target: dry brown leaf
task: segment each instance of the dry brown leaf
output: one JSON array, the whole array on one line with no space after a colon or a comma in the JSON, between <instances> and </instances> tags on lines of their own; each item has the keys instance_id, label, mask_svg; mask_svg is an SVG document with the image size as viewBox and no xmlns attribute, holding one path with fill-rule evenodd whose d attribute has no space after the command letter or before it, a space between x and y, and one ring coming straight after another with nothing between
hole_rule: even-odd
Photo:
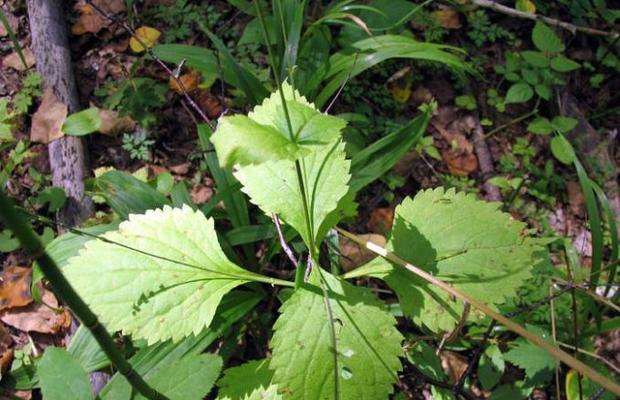
<instances>
[{"instance_id":1,"label":"dry brown leaf","mask_svg":"<svg viewBox=\"0 0 620 400\"><path fill-rule=\"evenodd\" d=\"M445 161L451 174L458 176L467 176L478 168L477 156L471 152L461 151L453 149L449 149L441 152L443 160Z\"/></svg>"},{"instance_id":2,"label":"dry brown leaf","mask_svg":"<svg viewBox=\"0 0 620 400\"><path fill-rule=\"evenodd\" d=\"M10 266L2 271L0 275L0 310L28 305L32 302L31 292L30 288L31 282L31 268L16 266Z\"/></svg>"},{"instance_id":3,"label":"dry brown leaf","mask_svg":"<svg viewBox=\"0 0 620 400\"><path fill-rule=\"evenodd\" d=\"M466 370L468 365L468 359L460 354L455 352L449 351L440 351L440 357L442 366L450 378L450 382L457 382Z\"/></svg>"},{"instance_id":4,"label":"dry brown leaf","mask_svg":"<svg viewBox=\"0 0 620 400\"><path fill-rule=\"evenodd\" d=\"M212 188L205 186L201 185L193 188L190 193L193 202L198 205L205 203L210 200L214 193Z\"/></svg>"},{"instance_id":5,"label":"dry brown leaf","mask_svg":"<svg viewBox=\"0 0 620 400\"><path fill-rule=\"evenodd\" d=\"M62 126L68 114L67 106L59 100L51 88L47 87L44 92L41 103L37 111L33 114L30 133L30 138L32 142L37 142L46 144L63 136L62 130Z\"/></svg>"},{"instance_id":6,"label":"dry brown leaf","mask_svg":"<svg viewBox=\"0 0 620 400\"><path fill-rule=\"evenodd\" d=\"M349 271L374 259L377 255L369 250L346 238L341 236L340 239L340 260L342 268L346 271ZM385 246L386 242L386 238L382 235L370 233L371 234L362 234L357 236L366 241L370 241L381 246Z\"/></svg>"},{"instance_id":7,"label":"dry brown leaf","mask_svg":"<svg viewBox=\"0 0 620 400\"><path fill-rule=\"evenodd\" d=\"M9 370L13 357L13 349L11 348L13 340L5 328L4 324L0 323L0 379L5 372Z\"/></svg>"},{"instance_id":8,"label":"dry brown leaf","mask_svg":"<svg viewBox=\"0 0 620 400\"><path fill-rule=\"evenodd\" d=\"M99 129L100 133L113 136L122 133L126 133L131 132L136 128L136 123L131 117L127 116L119 117L118 112L110 110L103 109L99 109L99 114L101 122Z\"/></svg>"},{"instance_id":9,"label":"dry brown leaf","mask_svg":"<svg viewBox=\"0 0 620 400\"><path fill-rule=\"evenodd\" d=\"M184 89L188 92L191 92L197 89L201 81L201 74L197 71L191 71L190 73L184 74L179 77ZM184 93L181 87L175 79L170 78L169 87L177 93L183 95Z\"/></svg>"},{"instance_id":10,"label":"dry brown leaf","mask_svg":"<svg viewBox=\"0 0 620 400\"><path fill-rule=\"evenodd\" d=\"M223 108L221 104L218 99L214 96L207 90L200 89L197 94L196 99L201 109L206 113L208 117L212 118L216 118L220 116L223 112Z\"/></svg>"},{"instance_id":11,"label":"dry brown leaf","mask_svg":"<svg viewBox=\"0 0 620 400\"><path fill-rule=\"evenodd\" d=\"M71 30L74 35L81 35L87 33L96 33L105 28L111 25L110 21L99 14L94 8L89 5L81 3L76 5L76 8L80 14L76 23L72 26ZM125 10L125 0L93 0L93 4L97 6L108 15L113 15L121 12Z\"/></svg>"},{"instance_id":12,"label":"dry brown leaf","mask_svg":"<svg viewBox=\"0 0 620 400\"><path fill-rule=\"evenodd\" d=\"M135 30L135 37L132 36L129 41L129 46L133 52L138 53L144 52L146 50L144 46L147 48L153 47L157 42L161 34L161 32L154 28L147 26L141 26ZM140 41L137 40L136 37L140 39Z\"/></svg>"},{"instance_id":13,"label":"dry brown leaf","mask_svg":"<svg viewBox=\"0 0 620 400\"><path fill-rule=\"evenodd\" d=\"M574 181L569 181L566 186L568 194L569 206L572 213L577 216L580 216L584 214L584 207L585 201L584 196L579 183Z\"/></svg>"},{"instance_id":14,"label":"dry brown leaf","mask_svg":"<svg viewBox=\"0 0 620 400\"><path fill-rule=\"evenodd\" d=\"M370 232L378 233L384 235L386 235L391 229L393 221L394 215L394 210L391 208L376 208L371 212L369 220L367 226Z\"/></svg>"},{"instance_id":15,"label":"dry brown leaf","mask_svg":"<svg viewBox=\"0 0 620 400\"><path fill-rule=\"evenodd\" d=\"M8 67L19 71L23 71L30 68L35 64L35 60L34 55L29 47L22 49L22 53L26 62L26 67L22 62L22 61L17 52L14 52L4 57L2 64L4 67Z\"/></svg>"},{"instance_id":16,"label":"dry brown leaf","mask_svg":"<svg viewBox=\"0 0 620 400\"><path fill-rule=\"evenodd\" d=\"M58 303L56 297L49 291L41 287L42 299L43 303L32 303L26 306L2 311L0 314L0 320L6 324L25 332L34 332L54 334L68 329L71 323L71 317L69 313L66 309L61 311L58 310Z\"/></svg>"},{"instance_id":17,"label":"dry brown leaf","mask_svg":"<svg viewBox=\"0 0 620 400\"><path fill-rule=\"evenodd\" d=\"M170 167L170 171L175 174L179 175L183 175L187 174L191 165L191 163L187 162L185 163L184 163L173 166Z\"/></svg>"},{"instance_id":18,"label":"dry brown leaf","mask_svg":"<svg viewBox=\"0 0 620 400\"><path fill-rule=\"evenodd\" d=\"M458 11L453 8L449 7L442 7L440 10L434 11L431 15L434 20L441 26L446 29L458 29L462 27L460 21Z\"/></svg>"}]
</instances>

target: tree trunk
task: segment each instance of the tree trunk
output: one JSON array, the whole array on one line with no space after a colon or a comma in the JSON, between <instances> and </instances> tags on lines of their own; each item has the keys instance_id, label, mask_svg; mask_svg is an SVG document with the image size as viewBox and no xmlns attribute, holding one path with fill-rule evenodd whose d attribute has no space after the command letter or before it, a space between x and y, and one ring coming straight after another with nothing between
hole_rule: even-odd
<instances>
[{"instance_id":1,"label":"tree trunk","mask_svg":"<svg viewBox=\"0 0 620 400\"><path fill-rule=\"evenodd\" d=\"M42 76L46 87L51 87L59 99L66 104L70 113L79 111L80 107L76 84L73 73L67 35L67 31L63 13L63 2L55 0L28 0L28 14L32 40L31 47L35 57L37 69ZM67 202L64 208L59 212L59 220L62 224L72 227L78 225L93 212L93 205L90 199L84 197L84 178L88 173L86 155L82 139L78 137L64 137L50 143L48 147L53 185L64 189L67 196Z\"/></svg>"},{"instance_id":2,"label":"tree trunk","mask_svg":"<svg viewBox=\"0 0 620 400\"><path fill-rule=\"evenodd\" d=\"M51 87L58 98L67 106L70 113L80 111L80 106L76 83L73 73L67 34L67 29L63 11L63 1L53 0L27 0L29 22L31 31L31 48L35 57L37 70L41 75L46 87ZM65 207L59 212L58 219L64 226L73 227L78 225L93 213L93 204L90 198L84 196L84 178L88 175L87 156L82 138L67 136L51 142L48 147L53 186L63 188L68 198ZM97 372L90 374L91 384L96 395L110 378L108 374ZM68 340L77 327L73 324Z\"/></svg>"}]
</instances>

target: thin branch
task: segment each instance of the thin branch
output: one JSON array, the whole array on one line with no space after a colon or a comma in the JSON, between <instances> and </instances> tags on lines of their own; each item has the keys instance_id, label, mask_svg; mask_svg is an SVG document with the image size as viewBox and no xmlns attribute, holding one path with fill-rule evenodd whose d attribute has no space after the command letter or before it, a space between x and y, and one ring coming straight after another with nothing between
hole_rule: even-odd
<instances>
[{"instance_id":1,"label":"thin branch","mask_svg":"<svg viewBox=\"0 0 620 400\"><path fill-rule=\"evenodd\" d=\"M576 348L572 345L565 343L561 342L557 342L560 346L568 348L574 351L575 350L580 353L584 354L597 359L606 364L609 368L613 370L618 374L620 374L620 369L616 366L610 361L603 357L599 355L585 350L580 348Z\"/></svg>"},{"instance_id":2,"label":"thin branch","mask_svg":"<svg viewBox=\"0 0 620 400\"><path fill-rule=\"evenodd\" d=\"M213 132L214 126L209 118L196 103L189 94L185 86L178 76L170 69L134 31L126 22L108 14L98 6L91 0L85 0L85 2L104 18L123 27L145 50L148 55L158 64L164 69L169 76L179 87L183 93L184 96L190 105L200 116L205 123L210 127Z\"/></svg>"},{"instance_id":3,"label":"thin branch","mask_svg":"<svg viewBox=\"0 0 620 400\"><path fill-rule=\"evenodd\" d=\"M566 22L551 18L538 14L524 12L503 5L491 0L472 0L472 3L482 7L488 8L512 16L537 21L541 21L551 25L560 27L573 33L580 32L592 35L616 38L620 35L618 32L610 32L592 28L579 26Z\"/></svg>"},{"instance_id":4,"label":"thin branch","mask_svg":"<svg viewBox=\"0 0 620 400\"><path fill-rule=\"evenodd\" d=\"M298 261L295 256L292 250L288 245L283 235L279 218L276 213L272 213L272 217L279 239L281 246L291 262L296 269L298 266Z\"/></svg>"}]
</instances>

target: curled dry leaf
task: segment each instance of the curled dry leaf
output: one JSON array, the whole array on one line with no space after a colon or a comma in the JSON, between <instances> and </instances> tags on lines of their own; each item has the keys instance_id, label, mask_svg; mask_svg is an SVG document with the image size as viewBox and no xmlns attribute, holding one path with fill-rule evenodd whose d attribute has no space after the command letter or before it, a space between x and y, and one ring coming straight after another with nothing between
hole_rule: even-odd
<instances>
[{"instance_id":1,"label":"curled dry leaf","mask_svg":"<svg viewBox=\"0 0 620 400\"><path fill-rule=\"evenodd\" d=\"M42 303L32 303L26 306L22 307L13 308L9 310L5 310L0 313L0 320L6 324L25 332L34 332L54 334L68 329L71 323L71 317L69 313L66 309L58 310L58 302L53 293L43 288L39 288L42 293Z\"/></svg>"},{"instance_id":2,"label":"curled dry leaf","mask_svg":"<svg viewBox=\"0 0 620 400\"><path fill-rule=\"evenodd\" d=\"M101 122L99 129L99 132L106 135L111 135L111 136L123 133L131 132L136 128L136 123L131 117L127 116L119 117L118 112L110 110L103 109L99 109L99 115Z\"/></svg>"},{"instance_id":3,"label":"curled dry leaf","mask_svg":"<svg viewBox=\"0 0 620 400\"><path fill-rule=\"evenodd\" d=\"M440 351L440 357L442 366L450 378L450 382L456 382L462 375L466 370L468 365L468 359L460 354L452 351Z\"/></svg>"},{"instance_id":4,"label":"curled dry leaf","mask_svg":"<svg viewBox=\"0 0 620 400\"><path fill-rule=\"evenodd\" d=\"M467 176L472 172L476 170L478 166L476 155L471 151L461 148L451 148L441 152L443 160L445 161L451 174L458 176Z\"/></svg>"},{"instance_id":5,"label":"curled dry leaf","mask_svg":"<svg viewBox=\"0 0 620 400\"><path fill-rule=\"evenodd\" d=\"M0 323L0 380L5 372L9 370L13 358L12 339L5 327L4 324Z\"/></svg>"},{"instance_id":6,"label":"curled dry leaf","mask_svg":"<svg viewBox=\"0 0 620 400\"><path fill-rule=\"evenodd\" d=\"M197 71L192 71L188 73L182 75L178 78L187 92L191 92L197 89L201 81L201 74ZM182 95L184 93L181 87L175 79L170 78L169 87L177 93Z\"/></svg>"},{"instance_id":7,"label":"curled dry leaf","mask_svg":"<svg viewBox=\"0 0 620 400\"><path fill-rule=\"evenodd\" d=\"M63 136L62 130L62 126L67 116L68 112L67 106L59 100L50 87L45 89L40 106L33 115L30 134L30 138L32 142L37 142L46 144Z\"/></svg>"},{"instance_id":8,"label":"curled dry leaf","mask_svg":"<svg viewBox=\"0 0 620 400\"><path fill-rule=\"evenodd\" d=\"M22 53L26 62L26 67L23 63L17 52L13 52L5 57L2 62L3 67L7 67L12 68L19 71L23 71L32 67L35 63L35 58L33 53L30 48L22 48Z\"/></svg>"},{"instance_id":9,"label":"curled dry leaf","mask_svg":"<svg viewBox=\"0 0 620 400\"><path fill-rule=\"evenodd\" d=\"M368 262L376 257L377 255L369 250L346 238L341 236L339 239L340 241L340 257L341 265L344 271L349 271ZM367 241L370 241L383 247L387 242L384 236L377 234L370 233L368 234L362 234L357 236Z\"/></svg>"},{"instance_id":10,"label":"curled dry leaf","mask_svg":"<svg viewBox=\"0 0 620 400\"><path fill-rule=\"evenodd\" d=\"M391 208L376 208L371 212L369 220L367 224L367 228L372 232L381 234L386 235L391 229L394 217L394 210Z\"/></svg>"},{"instance_id":11,"label":"curled dry leaf","mask_svg":"<svg viewBox=\"0 0 620 400\"><path fill-rule=\"evenodd\" d=\"M468 115L460 115L454 107L443 106L439 108L431 120L431 124L448 144L448 148L441 151L442 157L451 173L458 176L466 176L477 169L478 163L473 144L467 139L466 135L470 133L472 128L471 119Z\"/></svg>"},{"instance_id":12,"label":"curled dry leaf","mask_svg":"<svg viewBox=\"0 0 620 400\"><path fill-rule=\"evenodd\" d=\"M460 29L461 25L458 12L456 9L449 7L441 7L439 10L435 11L431 14L433 19L442 27L446 29Z\"/></svg>"},{"instance_id":13,"label":"curled dry leaf","mask_svg":"<svg viewBox=\"0 0 620 400\"><path fill-rule=\"evenodd\" d=\"M191 165L191 163L187 162L185 163L184 163L172 166L169 168L172 173L179 175L186 175L188 172Z\"/></svg>"},{"instance_id":14,"label":"curled dry leaf","mask_svg":"<svg viewBox=\"0 0 620 400\"><path fill-rule=\"evenodd\" d=\"M214 193L212 188L202 185L198 185L191 189L190 195L194 203L198 205L205 203L210 200Z\"/></svg>"},{"instance_id":15,"label":"curled dry leaf","mask_svg":"<svg viewBox=\"0 0 620 400\"><path fill-rule=\"evenodd\" d=\"M209 90L203 89L199 89L197 94L196 99L201 109L206 113L208 117L212 118L216 118L220 116L224 110L219 100L215 96L211 94Z\"/></svg>"},{"instance_id":16,"label":"curled dry leaf","mask_svg":"<svg viewBox=\"0 0 620 400\"><path fill-rule=\"evenodd\" d=\"M30 304L32 300L30 287L31 283L31 268L16 266L10 266L2 271L0 275L0 310L24 306Z\"/></svg>"},{"instance_id":17,"label":"curled dry leaf","mask_svg":"<svg viewBox=\"0 0 620 400\"><path fill-rule=\"evenodd\" d=\"M111 22L102 16L91 6L82 2L76 5L76 8L80 15L77 21L71 28L72 33L76 35L81 35L87 33L96 33L105 28L110 26ZM125 0L93 0L93 3L103 11L110 15L116 14L125 10Z\"/></svg>"}]
</instances>

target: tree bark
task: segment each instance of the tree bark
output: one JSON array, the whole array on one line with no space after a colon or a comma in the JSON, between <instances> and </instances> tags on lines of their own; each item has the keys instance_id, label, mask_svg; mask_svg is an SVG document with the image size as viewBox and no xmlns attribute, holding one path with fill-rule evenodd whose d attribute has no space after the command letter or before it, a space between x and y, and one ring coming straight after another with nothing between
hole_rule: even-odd
<instances>
[{"instance_id":1,"label":"tree bark","mask_svg":"<svg viewBox=\"0 0 620 400\"><path fill-rule=\"evenodd\" d=\"M45 85L52 88L54 92L62 102L66 104L70 113L79 111L80 107L76 84L73 73L67 35L67 30L63 13L63 2L55 0L27 0L28 14L32 40L31 47L35 57L37 70L42 76ZM84 177L88 175L87 160L83 140L78 137L64 137L50 143L48 149L52 174L53 185L64 189L67 196L67 202L65 206L59 213L59 222L70 227L77 226L93 212L93 205L90 199L84 197Z\"/></svg>"},{"instance_id":2,"label":"tree bark","mask_svg":"<svg viewBox=\"0 0 620 400\"><path fill-rule=\"evenodd\" d=\"M31 33L31 48L35 57L37 70L42 76L45 86L51 88L59 99L67 106L70 113L80 111L80 104L76 84L73 72L63 8L63 1L53 0L27 0L29 22ZM78 225L93 213L93 204L90 198L84 196L84 179L88 174L88 162L83 139L78 137L67 136L51 142L48 146L53 185L62 188L67 196L67 202L58 215L58 219L61 224L59 231L64 231L63 227L73 227ZM95 395L101 390L109 378L108 374L97 372L90 374L91 384ZM67 341L73 333L77 324L73 324Z\"/></svg>"}]
</instances>

